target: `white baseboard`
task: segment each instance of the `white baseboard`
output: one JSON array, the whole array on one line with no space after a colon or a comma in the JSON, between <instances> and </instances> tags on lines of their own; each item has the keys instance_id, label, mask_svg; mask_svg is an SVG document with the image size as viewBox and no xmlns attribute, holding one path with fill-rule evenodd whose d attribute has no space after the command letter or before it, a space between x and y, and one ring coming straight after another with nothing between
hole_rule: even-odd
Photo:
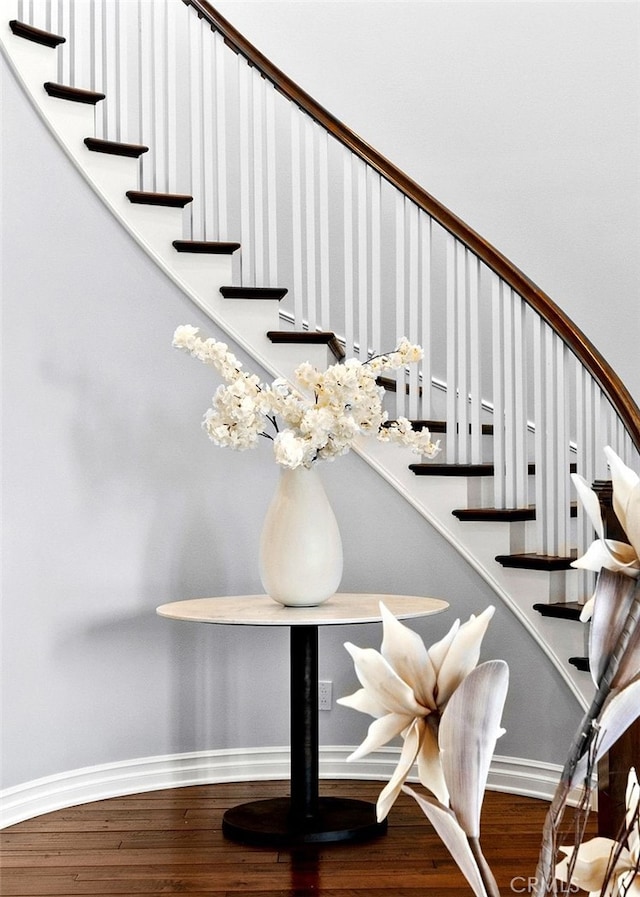
<instances>
[{"instance_id":1,"label":"white baseboard","mask_svg":"<svg viewBox=\"0 0 640 897\"><path fill-rule=\"evenodd\" d=\"M270 748L232 749L150 757L78 769L24 783L0 792L0 828L63 808L114 797L175 787L236 781L285 780L289 777L289 748ZM516 758L495 756L492 764L487 789L550 800L561 772L559 766ZM400 751L396 748L382 748L360 761L348 764L345 759L355 748L345 746L320 747L320 778L388 781L398 761Z\"/></svg>"}]
</instances>

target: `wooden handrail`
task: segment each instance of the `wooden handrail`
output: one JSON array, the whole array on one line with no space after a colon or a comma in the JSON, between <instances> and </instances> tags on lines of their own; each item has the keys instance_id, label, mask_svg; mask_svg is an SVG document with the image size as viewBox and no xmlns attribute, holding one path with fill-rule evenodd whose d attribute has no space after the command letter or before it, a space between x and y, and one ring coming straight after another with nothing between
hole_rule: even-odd
<instances>
[{"instance_id":1,"label":"wooden handrail","mask_svg":"<svg viewBox=\"0 0 640 897\"><path fill-rule=\"evenodd\" d=\"M219 32L232 50L244 57L285 96L296 104L340 142L347 147L426 212L466 246L525 300L550 326L575 354L599 385L621 418L636 448L640 451L640 409L618 375L586 336L550 297L493 246L392 163L324 108L270 61L206 0L182 0L185 5L193 7L201 18L205 18L215 30Z\"/></svg>"}]
</instances>

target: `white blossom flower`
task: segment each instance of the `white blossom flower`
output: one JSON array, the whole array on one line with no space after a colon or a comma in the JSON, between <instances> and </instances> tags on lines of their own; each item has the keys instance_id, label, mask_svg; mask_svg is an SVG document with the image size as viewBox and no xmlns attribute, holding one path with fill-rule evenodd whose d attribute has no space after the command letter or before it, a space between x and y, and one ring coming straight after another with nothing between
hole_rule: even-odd
<instances>
[{"instance_id":1,"label":"white blossom flower","mask_svg":"<svg viewBox=\"0 0 640 897\"><path fill-rule=\"evenodd\" d=\"M274 450L276 461L286 467L294 469L304 464L307 454L309 446L307 442L299 437L291 430L285 430L277 434L274 443Z\"/></svg>"},{"instance_id":2,"label":"white blossom flower","mask_svg":"<svg viewBox=\"0 0 640 897\"><path fill-rule=\"evenodd\" d=\"M626 820L627 842L626 847L611 839L602 837L595 838L577 847L561 847L560 849L566 856L556 867L556 877L567 884L569 875L569 867L575 853L575 863L571 876L570 885L589 892L590 897L640 897L640 788L635 768L629 772L626 794Z\"/></svg>"},{"instance_id":3,"label":"white blossom flower","mask_svg":"<svg viewBox=\"0 0 640 897\"><path fill-rule=\"evenodd\" d=\"M421 430L413 430L410 421L403 417L401 417L381 430L378 438L382 441L396 442L411 448L414 452L433 458L440 452L440 440L434 443L431 438L431 433L426 427Z\"/></svg>"},{"instance_id":4,"label":"white blossom flower","mask_svg":"<svg viewBox=\"0 0 640 897\"><path fill-rule=\"evenodd\" d=\"M383 640L380 653L373 649L361 649L350 643L345 645L354 660L355 669L362 688L350 696L339 699L338 703L371 715L375 718L363 743L347 760L357 760L401 734L405 742L396 771L378 798L378 819L385 819L413 765L417 761L419 779L445 806L448 802L448 793L440 760L437 734L440 716L457 687L478 663L481 643L494 610L491 606L476 618L473 614L463 626L457 619L446 636L427 650L419 635L401 624L381 602L380 606L383 622Z\"/></svg>"},{"instance_id":5,"label":"white blossom flower","mask_svg":"<svg viewBox=\"0 0 640 897\"><path fill-rule=\"evenodd\" d=\"M275 462L287 467L308 466L319 460L330 461L349 451L358 436L375 435L382 441L399 443L431 458L439 451L439 444L432 443L428 431L415 431L404 417L386 427L387 415L382 406L384 391L376 382L376 371L402 367L420 360L423 351L403 337L395 351L363 363L354 358L333 365L322 372L307 362L301 363L295 373L301 392L280 377L270 385L261 383L258 376L241 371L242 365L224 342L200 338L198 328L184 324L175 330L173 345L215 368L227 385L219 388L204 419L203 427L216 444L243 450L255 447L262 435L273 439Z\"/></svg>"},{"instance_id":6,"label":"white blossom flower","mask_svg":"<svg viewBox=\"0 0 640 897\"><path fill-rule=\"evenodd\" d=\"M607 446L604 450L610 466L613 486L613 507L617 517L630 543L605 538L603 521L598 497L583 478L576 474L572 474L572 479L587 513L599 538L591 544L584 555L572 563L574 567L597 571L604 568L633 577L640 577L640 477L623 463L613 450ZM594 600L593 596L584 606L581 617L583 621L590 619Z\"/></svg>"}]
</instances>

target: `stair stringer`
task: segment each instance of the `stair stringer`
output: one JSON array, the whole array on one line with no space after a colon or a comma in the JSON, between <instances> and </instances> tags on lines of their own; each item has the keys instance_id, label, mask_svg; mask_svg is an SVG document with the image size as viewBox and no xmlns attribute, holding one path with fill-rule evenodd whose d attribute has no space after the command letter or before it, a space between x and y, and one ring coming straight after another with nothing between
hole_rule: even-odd
<instances>
[{"instance_id":1,"label":"stair stringer","mask_svg":"<svg viewBox=\"0 0 640 897\"><path fill-rule=\"evenodd\" d=\"M88 184L126 230L182 292L270 375L293 381L295 368L304 360L321 367L334 360L325 346L305 345L303 352L296 345L272 345L265 332L277 328L278 316L273 300L240 301L221 297L219 288L232 283L232 264L229 256L206 256L176 253L171 241L182 237L183 210L130 204L125 192L138 187L138 160L89 152L83 140L94 135L94 109L47 96L42 83L55 78L55 56L50 49L28 43L13 35L4 21L0 28L0 44L18 80L46 126ZM510 553L514 524L460 523L451 513L453 508L467 506L467 478L434 477L418 478L407 467L414 458L407 450L370 439L356 445L356 453L403 496L416 511L457 550L461 557L484 579L550 659L582 707L589 706L593 690L590 676L567 665L567 656L584 654L583 625L540 617L532 608L535 602L548 602L555 586L551 579L568 574L506 569L495 562L495 555Z\"/></svg>"}]
</instances>

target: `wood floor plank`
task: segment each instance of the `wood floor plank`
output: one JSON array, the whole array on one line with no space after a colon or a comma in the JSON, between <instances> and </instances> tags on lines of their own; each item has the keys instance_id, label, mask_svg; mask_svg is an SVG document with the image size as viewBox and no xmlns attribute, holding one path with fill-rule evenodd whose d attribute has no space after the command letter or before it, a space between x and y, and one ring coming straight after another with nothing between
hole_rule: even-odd
<instances>
[{"instance_id":1,"label":"wood floor plank","mask_svg":"<svg viewBox=\"0 0 640 897\"><path fill-rule=\"evenodd\" d=\"M390 815L388 834L361 844L330 844L287 849L247 846L226 840L221 832L223 810L242 801L286 794L286 782L258 782L200 786L174 789L101 801L40 816L0 831L1 894L5 897L134 897L185 893L193 897L343 897L424 897L427 893L443 897L471 897L471 891L448 852L412 798L401 794ZM504 895L514 893L512 882L517 876L520 888L535 868L546 802L491 792L486 796L482 827L485 852ZM383 782L322 781L321 792L375 801Z\"/></svg>"}]
</instances>

